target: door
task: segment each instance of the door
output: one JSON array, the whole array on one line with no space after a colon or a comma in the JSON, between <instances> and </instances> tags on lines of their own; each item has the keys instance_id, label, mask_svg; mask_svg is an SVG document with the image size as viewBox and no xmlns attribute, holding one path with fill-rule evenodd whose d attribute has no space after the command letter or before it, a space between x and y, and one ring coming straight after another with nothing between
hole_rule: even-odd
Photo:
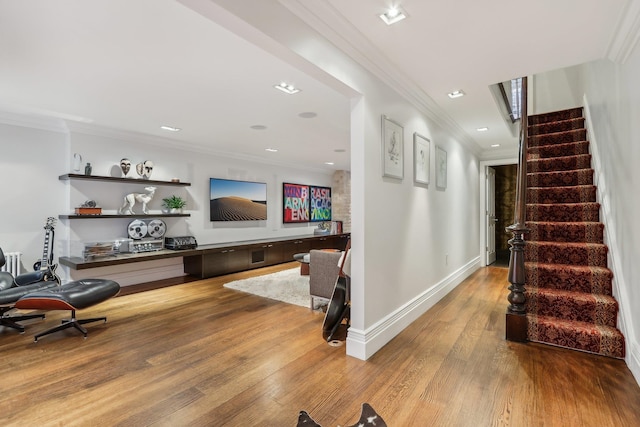
<instances>
[{"instance_id":1,"label":"door","mask_svg":"<svg viewBox=\"0 0 640 427\"><path fill-rule=\"evenodd\" d=\"M495 179L496 173L494 168L487 166L486 179L486 240L487 244L486 251L486 264L489 265L496 261L496 223L498 220L495 215L496 212L495 207Z\"/></svg>"}]
</instances>

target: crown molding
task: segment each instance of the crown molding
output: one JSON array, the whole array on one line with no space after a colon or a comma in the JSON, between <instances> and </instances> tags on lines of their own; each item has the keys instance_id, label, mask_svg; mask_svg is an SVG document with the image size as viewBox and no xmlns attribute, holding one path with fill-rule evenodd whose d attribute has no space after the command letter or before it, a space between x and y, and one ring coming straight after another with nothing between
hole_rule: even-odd
<instances>
[{"instance_id":1,"label":"crown molding","mask_svg":"<svg viewBox=\"0 0 640 427\"><path fill-rule=\"evenodd\" d=\"M624 64L632 53L640 37L640 1L630 0L623 11L616 27L617 31L614 33L605 55L609 59L620 64Z\"/></svg>"},{"instance_id":2,"label":"crown molding","mask_svg":"<svg viewBox=\"0 0 640 427\"><path fill-rule=\"evenodd\" d=\"M409 102L438 125L449 132L460 141L474 154L479 155L483 151L471 136L460 127L437 103L394 64L387 59L375 46L341 14L334 7L327 3L314 0L278 0L282 5L364 68L395 90Z\"/></svg>"},{"instance_id":3,"label":"crown molding","mask_svg":"<svg viewBox=\"0 0 640 427\"><path fill-rule=\"evenodd\" d=\"M0 123L8 125L23 127L66 134L69 132L66 121L62 119L38 115L28 115L11 112L3 110L0 110Z\"/></svg>"},{"instance_id":4,"label":"crown molding","mask_svg":"<svg viewBox=\"0 0 640 427\"><path fill-rule=\"evenodd\" d=\"M203 154L256 163L272 166L282 167L290 169L308 171L320 173L333 173L334 169L325 169L320 167L300 166L283 161L266 160L262 157L243 154L219 150L206 145L158 136L100 126L92 124L69 122L67 124L70 135L75 133L108 138L129 141L150 146L155 148L160 147L172 149L178 149L196 154Z\"/></svg>"}]
</instances>

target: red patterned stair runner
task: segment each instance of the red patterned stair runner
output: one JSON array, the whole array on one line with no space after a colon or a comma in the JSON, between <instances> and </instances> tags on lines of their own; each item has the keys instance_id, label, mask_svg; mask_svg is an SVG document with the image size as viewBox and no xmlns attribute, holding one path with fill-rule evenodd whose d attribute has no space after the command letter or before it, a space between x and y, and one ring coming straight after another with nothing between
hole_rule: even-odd
<instances>
[{"instance_id":1,"label":"red patterned stair runner","mask_svg":"<svg viewBox=\"0 0 640 427\"><path fill-rule=\"evenodd\" d=\"M531 232L526 237L525 259L528 330L529 340L620 358L624 357L624 338L616 326L618 305L612 294L612 273L607 267L607 247L603 243L604 226L600 221L588 142L581 108L566 110L529 117L529 151L527 163L527 225Z\"/></svg>"}]
</instances>

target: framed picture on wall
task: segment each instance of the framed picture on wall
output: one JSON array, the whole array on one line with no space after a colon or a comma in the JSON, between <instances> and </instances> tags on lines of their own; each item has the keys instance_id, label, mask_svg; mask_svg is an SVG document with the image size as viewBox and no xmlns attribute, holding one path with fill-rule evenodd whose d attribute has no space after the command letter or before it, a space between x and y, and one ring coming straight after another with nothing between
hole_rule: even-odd
<instances>
[{"instance_id":1,"label":"framed picture on wall","mask_svg":"<svg viewBox=\"0 0 640 427\"><path fill-rule=\"evenodd\" d=\"M331 188L329 187L310 186L310 199L309 216L311 222L327 221L331 221L332 217L331 202Z\"/></svg>"},{"instance_id":2,"label":"framed picture on wall","mask_svg":"<svg viewBox=\"0 0 640 427\"><path fill-rule=\"evenodd\" d=\"M414 149L414 182L421 184L429 184L430 168L430 140L416 132L413 137Z\"/></svg>"},{"instance_id":3,"label":"framed picture on wall","mask_svg":"<svg viewBox=\"0 0 640 427\"><path fill-rule=\"evenodd\" d=\"M309 222L309 195L310 189L308 185L289 183L283 183L283 223L298 223Z\"/></svg>"},{"instance_id":4,"label":"framed picture on wall","mask_svg":"<svg viewBox=\"0 0 640 427\"><path fill-rule=\"evenodd\" d=\"M403 179L403 127L399 124L383 115L382 118L382 158L383 176L394 178Z\"/></svg>"},{"instance_id":5,"label":"framed picture on wall","mask_svg":"<svg viewBox=\"0 0 640 427\"><path fill-rule=\"evenodd\" d=\"M436 145L435 154L436 180L436 187L440 189L446 189L447 185L447 152L442 148Z\"/></svg>"}]
</instances>

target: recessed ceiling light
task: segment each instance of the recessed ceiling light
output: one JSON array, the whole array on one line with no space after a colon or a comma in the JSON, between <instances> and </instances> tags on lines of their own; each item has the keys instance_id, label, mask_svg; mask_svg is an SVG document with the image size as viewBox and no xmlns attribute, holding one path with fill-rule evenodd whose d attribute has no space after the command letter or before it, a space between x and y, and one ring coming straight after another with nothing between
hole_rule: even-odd
<instances>
[{"instance_id":1,"label":"recessed ceiling light","mask_svg":"<svg viewBox=\"0 0 640 427\"><path fill-rule=\"evenodd\" d=\"M266 148L265 151L274 153L279 151L277 150L279 149L272 148Z\"/></svg>"},{"instance_id":2,"label":"recessed ceiling light","mask_svg":"<svg viewBox=\"0 0 640 427\"><path fill-rule=\"evenodd\" d=\"M500 144L492 144L491 147L494 148L500 147Z\"/></svg>"},{"instance_id":3,"label":"recessed ceiling light","mask_svg":"<svg viewBox=\"0 0 640 427\"><path fill-rule=\"evenodd\" d=\"M465 94L465 92L461 90L457 90L448 94L448 96L452 99L464 96Z\"/></svg>"},{"instance_id":4,"label":"recessed ceiling light","mask_svg":"<svg viewBox=\"0 0 640 427\"><path fill-rule=\"evenodd\" d=\"M294 94L300 92L300 89L299 89L292 85L284 82L282 82L274 86L275 88L288 94Z\"/></svg>"},{"instance_id":5,"label":"recessed ceiling light","mask_svg":"<svg viewBox=\"0 0 640 427\"><path fill-rule=\"evenodd\" d=\"M335 164L334 162L324 162L325 165L329 165L331 166Z\"/></svg>"},{"instance_id":6,"label":"recessed ceiling light","mask_svg":"<svg viewBox=\"0 0 640 427\"><path fill-rule=\"evenodd\" d=\"M479 132L485 132L489 130L489 128L487 127L480 127L476 129Z\"/></svg>"},{"instance_id":7,"label":"recessed ceiling light","mask_svg":"<svg viewBox=\"0 0 640 427\"><path fill-rule=\"evenodd\" d=\"M163 126L159 127L164 130L173 132L177 132L181 130L181 128L174 127L170 126L163 125Z\"/></svg>"},{"instance_id":8,"label":"recessed ceiling light","mask_svg":"<svg viewBox=\"0 0 640 427\"><path fill-rule=\"evenodd\" d=\"M313 118L317 117L317 113L313 112L303 112L297 115L300 117L303 118Z\"/></svg>"},{"instance_id":9,"label":"recessed ceiling light","mask_svg":"<svg viewBox=\"0 0 640 427\"><path fill-rule=\"evenodd\" d=\"M407 16L400 8L396 7L390 7L387 11L379 16L387 25L391 25L400 21L406 18Z\"/></svg>"},{"instance_id":10,"label":"recessed ceiling light","mask_svg":"<svg viewBox=\"0 0 640 427\"><path fill-rule=\"evenodd\" d=\"M256 130L263 130L267 129L267 126L263 125L253 125L249 128Z\"/></svg>"}]
</instances>

